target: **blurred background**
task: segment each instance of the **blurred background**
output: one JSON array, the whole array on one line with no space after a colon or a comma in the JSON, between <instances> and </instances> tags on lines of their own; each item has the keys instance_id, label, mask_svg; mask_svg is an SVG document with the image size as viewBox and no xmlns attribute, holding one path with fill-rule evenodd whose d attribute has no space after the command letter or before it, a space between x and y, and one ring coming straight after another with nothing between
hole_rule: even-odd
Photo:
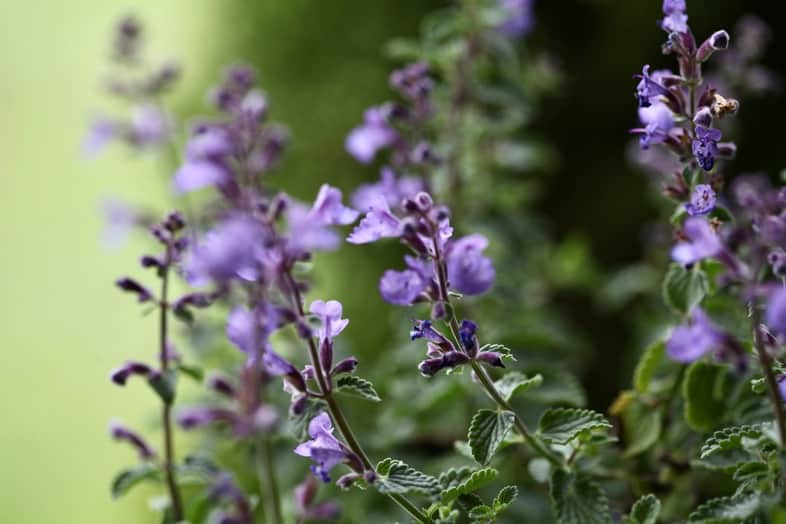
<instances>
[{"instance_id":1,"label":"blurred background","mask_svg":"<svg viewBox=\"0 0 786 524\"><path fill-rule=\"evenodd\" d=\"M204 110L204 92L216 79L223 64L240 59L255 66L272 103L272 118L289 126L295 139L285 158L281 184L298 197L310 198L324 180L347 190L378 176L373 169L360 167L343 151L344 138L368 106L390 97L386 77L394 65L383 56L384 43L394 36L416 36L421 16L446 2L417 0L312 0L210 1L204 0L135 1L97 0L15 2L0 0L0 217L0 230L6 255L0 258L3 292L0 338L5 357L0 376L0 522L23 524L59 522L106 523L153 522L154 514L145 508L147 493L141 492L115 503L109 497L108 483L115 471L133 458L125 447L115 446L107 436L106 424L114 415L136 424L153 423L147 390L111 387L106 374L126 356L152 353L156 327L111 285L116 277L134 270L141 241L112 252L103 245L99 201L112 194L165 209L171 162L164 158L140 158L119 147L91 163L80 156L80 145L90 116L106 107L102 92L112 26L121 15L135 13L146 24L150 56L177 59L183 66L183 78L169 102L182 115ZM556 238L582 237L599 268L609 274L643 256L648 223L660 216L659 198L647 176L629 162L627 129L636 124L632 76L647 62L657 68L671 63L659 53L663 35L654 25L660 14L660 1L546 0L536 3L537 26L527 45L549 51L565 77L559 90L547 97L534 123L534 134L554 145L557 155L538 208ZM591 352L583 379L592 407L604 412L615 391L626 385L631 358L640 348L630 321L622 320L619 309L597 307L592 292L575 292L558 298L580 329ZM320 284L325 293L342 300L353 323L348 335L356 352L374 352L374 342L389 333L389 326L374 321L388 308L373 291L388 254L384 249L368 254L350 270L337 270ZM786 154L779 119L786 109L784 97L771 95L742 101L736 140L740 153L728 172L764 171L774 175L786 166ZM783 10L776 2L717 0L711 3L688 2L693 29L699 38L718 28L731 28L742 13L757 13L772 25L774 37L765 57L766 66L786 76ZM327 257L326 264L342 269L338 254Z\"/></svg>"}]
</instances>

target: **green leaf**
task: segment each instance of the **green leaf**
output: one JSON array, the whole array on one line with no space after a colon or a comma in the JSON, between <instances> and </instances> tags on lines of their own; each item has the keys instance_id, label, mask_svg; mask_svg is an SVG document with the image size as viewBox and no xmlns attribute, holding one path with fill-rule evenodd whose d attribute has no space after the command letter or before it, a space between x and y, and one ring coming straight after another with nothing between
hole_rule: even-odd
<instances>
[{"instance_id":1,"label":"green leaf","mask_svg":"<svg viewBox=\"0 0 786 524\"><path fill-rule=\"evenodd\" d=\"M308 435L307 431L308 425L311 419L325 409L325 402L319 399L307 398L306 403L302 411L298 414L290 415L289 422L289 426L290 430L298 441L303 441L308 439Z\"/></svg>"},{"instance_id":2,"label":"green leaf","mask_svg":"<svg viewBox=\"0 0 786 524\"><path fill-rule=\"evenodd\" d=\"M496 515L495 511L490 507L486 505L480 505L471 509L468 514L469 518L475 521L481 520L479 521L487 522L491 519L493 519Z\"/></svg>"},{"instance_id":3,"label":"green leaf","mask_svg":"<svg viewBox=\"0 0 786 524\"><path fill-rule=\"evenodd\" d=\"M558 524L609 524L611 520L607 497L604 491L591 479L560 469L556 469L552 477L550 491L553 502Z\"/></svg>"},{"instance_id":4,"label":"green leaf","mask_svg":"<svg viewBox=\"0 0 786 524\"><path fill-rule=\"evenodd\" d=\"M685 401L684 410L684 417L689 426L696 431L708 431L717 426L724 413L731 383L727 378L727 367L703 361L696 361L688 367L682 387L682 394Z\"/></svg>"},{"instance_id":5,"label":"green leaf","mask_svg":"<svg viewBox=\"0 0 786 524\"><path fill-rule=\"evenodd\" d=\"M476 470L467 467L463 467L458 469L452 469L446 472L441 475L438 482L442 489L441 499L445 502L449 502L462 495L469 494L481 488L496 478L498 474L497 470L489 467Z\"/></svg>"},{"instance_id":6,"label":"green leaf","mask_svg":"<svg viewBox=\"0 0 786 524\"><path fill-rule=\"evenodd\" d=\"M145 462L136 466L124 470L117 474L112 482L111 491L113 498L119 498L135 486L140 483L147 480L159 480L159 469L153 463Z\"/></svg>"},{"instance_id":7,"label":"green leaf","mask_svg":"<svg viewBox=\"0 0 786 524\"><path fill-rule=\"evenodd\" d=\"M690 515L688 521L692 523L715 524L725 524L740 523L753 516L759 508L760 496L757 492L741 492L732 496L712 499L703 504L692 513Z\"/></svg>"},{"instance_id":8,"label":"green leaf","mask_svg":"<svg viewBox=\"0 0 786 524\"><path fill-rule=\"evenodd\" d=\"M634 456L644 452L654 445L657 442L662 430L661 415L661 411L645 405L637 399L635 399L628 403L622 413L622 420L624 439L627 445L624 455L628 457Z\"/></svg>"},{"instance_id":9,"label":"green leaf","mask_svg":"<svg viewBox=\"0 0 786 524\"><path fill-rule=\"evenodd\" d=\"M373 486L381 493L386 494L404 494L414 492L432 495L439 492L440 488L438 480L434 477L425 474L416 470L400 460L387 458L378 463L376 470L378 474Z\"/></svg>"},{"instance_id":10,"label":"green leaf","mask_svg":"<svg viewBox=\"0 0 786 524\"><path fill-rule=\"evenodd\" d=\"M503 411L499 412L482 408L473 416L468 433L468 441L474 458L479 464L484 465L488 464L490 460L514 424L515 420L515 414L509 411Z\"/></svg>"},{"instance_id":11,"label":"green leaf","mask_svg":"<svg viewBox=\"0 0 786 524\"><path fill-rule=\"evenodd\" d=\"M701 270L698 266L688 269L679 264L673 263L670 266L663 283L662 290L663 296L666 303L680 313L687 313L692 307L701 302L708 290L708 280L705 272Z\"/></svg>"},{"instance_id":12,"label":"green leaf","mask_svg":"<svg viewBox=\"0 0 786 524\"><path fill-rule=\"evenodd\" d=\"M553 408L546 411L541 418L539 424L539 432L544 439L559 444L566 444L580 435L588 433L596 429L610 428L611 424L600 414L591 410L574 408Z\"/></svg>"},{"instance_id":13,"label":"green leaf","mask_svg":"<svg viewBox=\"0 0 786 524\"><path fill-rule=\"evenodd\" d=\"M177 378L176 372L172 370L168 370L167 372L161 373L153 373L148 379L148 384L165 404L170 405L174 402L175 396L175 390Z\"/></svg>"},{"instance_id":14,"label":"green leaf","mask_svg":"<svg viewBox=\"0 0 786 524\"><path fill-rule=\"evenodd\" d=\"M518 489L515 485L510 485L505 487L498 493L493 502L493 509L498 513L509 507L518 495Z\"/></svg>"},{"instance_id":15,"label":"green leaf","mask_svg":"<svg viewBox=\"0 0 786 524\"><path fill-rule=\"evenodd\" d=\"M501 379L497 380L494 384L496 388L505 400L509 400L517 391L525 392L533 388L540 386L543 380L542 375L538 374L532 377L528 377L524 374L520 372L515 371L506 374Z\"/></svg>"},{"instance_id":16,"label":"green leaf","mask_svg":"<svg viewBox=\"0 0 786 524\"><path fill-rule=\"evenodd\" d=\"M635 389L642 393L646 392L658 366L663 360L665 353L665 342L661 340L649 346L642 354L635 368L633 381Z\"/></svg>"},{"instance_id":17,"label":"green leaf","mask_svg":"<svg viewBox=\"0 0 786 524\"><path fill-rule=\"evenodd\" d=\"M628 517L624 520L624 524L656 524L657 522L661 507L661 504L658 498L651 494L649 494L642 497L635 502Z\"/></svg>"},{"instance_id":18,"label":"green leaf","mask_svg":"<svg viewBox=\"0 0 786 524\"><path fill-rule=\"evenodd\" d=\"M711 437L706 440L700 452L701 465L711 469L718 469L731 471L740 465L758 460L761 447L765 444L774 444L769 434L770 424L762 423L763 424L736 426L724 428L713 433Z\"/></svg>"},{"instance_id":19,"label":"green leaf","mask_svg":"<svg viewBox=\"0 0 786 524\"><path fill-rule=\"evenodd\" d=\"M336 392L365 399L375 402L382 401L373 386L373 384L367 380L353 375L343 375L338 378Z\"/></svg>"},{"instance_id":20,"label":"green leaf","mask_svg":"<svg viewBox=\"0 0 786 524\"><path fill-rule=\"evenodd\" d=\"M177 364L177 369L185 375L197 382L201 383L204 377L204 370L200 367L196 365L186 364L181 362Z\"/></svg>"},{"instance_id":21,"label":"green leaf","mask_svg":"<svg viewBox=\"0 0 786 524\"><path fill-rule=\"evenodd\" d=\"M486 344L479 348L479 352L493 352L500 353L501 358L516 361L511 349L501 344Z\"/></svg>"}]
</instances>

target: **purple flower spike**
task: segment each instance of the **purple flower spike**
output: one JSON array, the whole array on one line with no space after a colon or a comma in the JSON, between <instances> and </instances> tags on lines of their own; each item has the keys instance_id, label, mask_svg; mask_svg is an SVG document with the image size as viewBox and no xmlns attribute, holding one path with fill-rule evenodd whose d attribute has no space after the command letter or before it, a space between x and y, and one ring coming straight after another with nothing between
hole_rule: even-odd
<instances>
[{"instance_id":1,"label":"purple flower spike","mask_svg":"<svg viewBox=\"0 0 786 524\"><path fill-rule=\"evenodd\" d=\"M391 211L385 199L377 197L374 203L371 204L366 215L354 229L352 233L347 237L347 241L354 244L361 244L373 242L382 238L397 237L401 235L402 231L402 222Z\"/></svg>"},{"instance_id":2,"label":"purple flower spike","mask_svg":"<svg viewBox=\"0 0 786 524\"><path fill-rule=\"evenodd\" d=\"M723 245L720 239L708 221L702 218L696 217L686 219L683 229L684 234L688 237L688 241L680 242L674 246L671 253L672 259L681 264L688 265L704 259L719 256L723 251Z\"/></svg>"},{"instance_id":3,"label":"purple flower spike","mask_svg":"<svg viewBox=\"0 0 786 524\"><path fill-rule=\"evenodd\" d=\"M721 131L714 128L708 128L701 126L696 126L696 138L692 144L692 151L694 156L701 167L706 171L710 171L713 167L715 162L715 158L718 154L718 142L721 138Z\"/></svg>"},{"instance_id":4,"label":"purple flower spike","mask_svg":"<svg viewBox=\"0 0 786 524\"><path fill-rule=\"evenodd\" d=\"M670 358L678 362L687 363L695 361L711 350L719 349L725 340L725 335L712 322L703 310L699 307L695 307L692 311L688 322L674 329L666 343L667 352Z\"/></svg>"},{"instance_id":5,"label":"purple flower spike","mask_svg":"<svg viewBox=\"0 0 786 524\"><path fill-rule=\"evenodd\" d=\"M277 326L277 317L276 312L273 308L257 309L250 310L241 306L237 306L230 313L227 318L226 333L229 340L243 352L251 354L261 349L266 343L268 337Z\"/></svg>"},{"instance_id":6,"label":"purple flower spike","mask_svg":"<svg viewBox=\"0 0 786 524\"><path fill-rule=\"evenodd\" d=\"M694 216L705 215L711 212L715 207L717 197L713 189L708 184L697 184L691 195L691 199L689 203L685 204L685 209L690 216Z\"/></svg>"},{"instance_id":7,"label":"purple flower spike","mask_svg":"<svg viewBox=\"0 0 786 524\"><path fill-rule=\"evenodd\" d=\"M343 306L339 301L333 300L326 301L318 300L311 303L309 311L320 319L322 326L319 336L322 340L335 338L349 323L349 319L342 319Z\"/></svg>"},{"instance_id":8,"label":"purple flower spike","mask_svg":"<svg viewBox=\"0 0 786 524\"><path fill-rule=\"evenodd\" d=\"M111 437L116 440L120 441L124 441L128 443L135 449L142 460L146 460L155 456L155 452L143 438L135 432L129 429L117 421L111 421L109 428Z\"/></svg>"},{"instance_id":9,"label":"purple flower spike","mask_svg":"<svg viewBox=\"0 0 786 524\"><path fill-rule=\"evenodd\" d=\"M322 412L309 422L308 431L311 440L297 446L294 451L298 455L309 458L315 462L311 467L312 473L326 483L330 481L329 471L338 464L350 461L351 457L350 452L345 447L333 434L333 427L329 416L326 412Z\"/></svg>"},{"instance_id":10,"label":"purple flower spike","mask_svg":"<svg viewBox=\"0 0 786 524\"><path fill-rule=\"evenodd\" d=\"M479 234L474 234L463 237L451 242L447 248L446 257L448 276L451 288L465 294L472 295L482 294L490 288L495 279L495 270L490 259L482 254L488 244L487 238Z\"/></svg>"},{"instance_id":11,"label":"purple flower spike","mask_svg":"<svg viewBox=\"0 0 786 524\"><path fill-rule=\"evenodd\" d=\"M674 115L667 105L659 101L657 101L645 107L640 107L638 112L640 120L645 127L632 130L633 133L640 134L640 145L641 149L646 150L653 144L663 143L668 138L668 134L675 127Z\"/></svg>"},{"instance_id":12,"label":"purple flower spike","mask_svg":"<svg viewBox=\"0 0 786 524\"><path fill-rule=\"evenodd\" d=\"M345 143L346 150L361 163L370 163L378 151L393 144L398 139L398 134L386 121L383 107L371 107L364 113L364 123L350 132Z\"/></svg>"},{"instance_id":13,"label":"purple flower spike","mask_svg":"<svg viewBox=\"0 0 786 524\"><path fill-rule=\"evenodd\" d=\"M235 216L226 219L206 234L200 243L193 247L189 256L186 260L184 269L188 282L195 286L205 285L211 282L223 284L234 278L253 279L258 275L258 258L264 238L263 232L258 224L246 217Z\"/></svg>"},{"instance_id":14,"label":"purple flower spike","mask_svg":"<svg viewBox=\"0 0 786 524\"><path fill-rule=\"evenodd\" d=\"M766 325L772 330L782 336L786 336L786 289L780 288L771 294L767 304L765 319Z\"/></svg>"}]
</instances>

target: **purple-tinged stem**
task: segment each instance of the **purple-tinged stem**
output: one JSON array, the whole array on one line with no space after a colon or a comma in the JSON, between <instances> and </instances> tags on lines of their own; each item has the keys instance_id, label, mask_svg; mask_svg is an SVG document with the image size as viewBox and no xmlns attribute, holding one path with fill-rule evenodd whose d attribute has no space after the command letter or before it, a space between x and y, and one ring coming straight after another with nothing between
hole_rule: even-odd
<instances>
[{"instance_id":1,"label":"purple-tinged stem","mask_svg":"<svg viewBox=\"0 0 786 524\"><path fill-rule=\"evenodd\" d=\"M762 341L760 329L760 314L755 306L752 308L753 340L755 349L757 353L768 390L768 395L772 403L781 446L786 445L786 415L784 412L783 401L780 395L779 390L773 369L773 362Z\"/></svg>"}]
</instances>

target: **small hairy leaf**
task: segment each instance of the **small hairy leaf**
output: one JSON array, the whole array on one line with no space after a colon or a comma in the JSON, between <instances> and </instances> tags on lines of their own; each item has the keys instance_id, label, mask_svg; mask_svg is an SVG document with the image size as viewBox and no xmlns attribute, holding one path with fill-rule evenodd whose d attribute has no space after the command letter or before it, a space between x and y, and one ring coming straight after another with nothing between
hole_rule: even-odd
<instances>
[{"instance_id":1,"label":"small hairy leaf","mask_svg":"<svg viewBox=\"0 0 786 524\"><path fill-rule=\"evenodd\" d=\"M561 469L556 469L552 477L550 491L553 502L558 524L609 524L611 520L607 497L604 491L592 480Z\"/></svg>"},{"instance_id":2,"label":"small hairy leaf","mask_svg":"<svg viewBox=\"0 0 786 524\"><path fill-rule=\"evenodd\" d=\"M725 524L740 523L753 516L759 508L760 496L757 492L741 492L732 496L712 499L701 505L689 517L689 522L693 523L716 524Z\"/></svg>"},{"instance_id":3,"label":"small hairy leaf","mask_svg":"<svg viewBox=\"0 0 786 524\"><path fill-rule=\"evenodd\" d=\"M622 413L622 418L624 439L627 444L625 452L626 457L634 456L645 451L655 444L660 436L662 429L661 416L661 411L642 404L637 398L628 403Z\"/></svg>"},{"instance_id":4,"label":"small hairy leaf","mask_svg":"<svg viewBox=\"0 0 786 524\"><path fill-rule=\"evenodd\" d=\"M724 412L731 382L727 380L728 373L726 367L703 361L697 361L689 366L682 387L682 394L685 401L684 410L684 416L686 421L691 428L698 431L708 431L716 427Z\"/></svg>"},{"instance_id":5,"label":"small hairy leaf","mask_svg":"<svg viewBox=\"0 0 786 524\"><path fill-rule=\"evenodd\" d=\"M696 266L688 270L680 264L672 263L669 268L663 283L662 290L663 296L666 303L680 313L686 313L703 299L707 292L709 287L706 273Z\"/></svg>"},{"instance_id":6,"label":"small hairy leaf","mask_svg":"<svg viewBox=\"0 0 786 524\"><path fill-rule=\"evenodd\" d=\"M630 515L624 520L625 524L656 524L660 512L661 504L658 498L651 494L648 494L637 500L632 507Z\"/></svg>"},{"instance_id":7,"label":"small hairy leaf","mask_svg":"<svg viewBox=\"0 0 786 524\"><path fill-rule=\"evenodd\" d=\"M479 348L479 352L494 352L499 353L502 359L508 359L513 361L517 361L511 349L501 344L486 344Z\"/></svg>"},{"instance_id":8,"label":"small hairy leaf","mask_svg":"<svg viewBox=\"0 0 786 524\"><path fill-rule=\"evenodd\" d=\"M757 441L763 437L762 424L750 425L736 426L724 428L713 433L711 437L706 440L700 451L700 458L703 459L713 454L724 451L736 449L742 450L745 449L743 439L752 439Z\"/></svg>"},{"instance_id":9,"label":"small hairy leaf","mask_svg":"<svg viewBox=\"0 0 786 524\"><path fill-rule=\"evenodd\" d=\"M610 428L611 424L599 413L587 409L569 408L553 408L546 411L541 418L539 424L539 432L544 439L559 444L565 444L579 436L595 429Z\"/></svg>"},{"instance_id":10,"label":"small hairy leaf","mask_svg":"<svg viewBox=\"0 0 786 524\"><path fill-rule=\"evenodd\" d=\"M338 378L336 392L365 399L370 401L379 402L381 400L373 386L373 384L367 380L353 375L343 375Z\"/></svg>"},{"instance_id":11,"label":"small hairy leaf","mask_svg":"<svg viewBox=\"0 0 786 524\"><path fill-rule=\"evenodd\" d=\"M524 374L520 372L515 371L506 374L500 379L495 382L495 387L504 398L508 400L517 392L525 392L533 388L540 386L543 380L542 375L538 374L532 377L528 377Z\"/></svg>"},{"instance_id":12,"label":"small hairy leaf","mask_svg":"<svg viewBox=\"0 0 786 524\"><path fill-rule=\"evenodd\" d=\"M499 472L493 468L484 468L474 471L467 467L464 467L457 470L453 469L440 475L439 483L442 488L442 492L441 496L444 503L455 499L461 495L469 494L479 489L495 479Z\"/></svg>"},{"instance_id":13,"label":"small hairy leaf","mask_svg":"<svg viewBox=\"0 0 786 524\"><path fill-rule=\"evenodd\" d=\"M378 464L376 469L378 474L377 480L374 482L374 486L380 493L387 494L404 494L414 492L430 495L434 494L440 491L439 481L435 478L416 470L400 460L386 458Z\"/></svg>"},{"instance_id":14,"label":"small hairy leaf","mask_svg":"<svg viewBox=\"0 0 786 524\"><path fill-rule=\"evenodd\" d=\"M635 389L641 393L646 392L658 366L663 360L665 353L665 341L659 341L645 349L638 362L635 369L633 381Z\"/></svg>"},{"instance_id":15,"label":"small hairy leaf","mask_svg":"<svg viewBox=\"0 0 786 524\"><path fill-rule=\"evenodd\" d=\"M111 491L113 498L118 498L126 493L131 489L142 481L159 479L159 470L153 463L145 462L131 468L126 469L117 474L112 482Z\"/></svg>"},{"instance_id":16,"label":"small hairy leaf","mask_svg":"<svg viewBox=\"0 0 786 524\"><path fill-rule=\"evenodd\" d=\"M515 485L510 485L505 487L498 493L493 502L493 509L498 513L510 506L518 495L518 489Z\"/></svg>"},{"instance_id":17,"label":"small hairy leaf","mask_svg":"<svg viewBox=\"0 0 786 524\"><path fill-rule=\"evenodd\" d=\"M729 427L714 432L712 436L706 440L700 451L700 465L710 469L717 469L731 472L740 465L760 460L760 452L762 447L766 445L775 445L770 434L771 424L767 423Z\"/></svg>"},{"instance_id":18,"label":"small hairy leaf","mask_svg":"<svg viewBox=\"0 0 786 524\"><path fill-rule=\"evenodd\" d=\"M474 521L488 522L488 521L496 516L494 509L486 505L480 505L471 509L468 514L469 518Z\"/></svg>"},{"instance_id":19,"label":"small hairy leaf","mask_svg":"<svg viewBox=\"0 0 786 524\"><path fill-rule=\"evenodd\" d=\"M513 426L515 419L515 414L509 411L503 411L499 412L485 409L481 409L473 416L468 433L468 441L474 458L479 464L484 465L488 463L507 434Z\"/></svg>"}]
</instances>

